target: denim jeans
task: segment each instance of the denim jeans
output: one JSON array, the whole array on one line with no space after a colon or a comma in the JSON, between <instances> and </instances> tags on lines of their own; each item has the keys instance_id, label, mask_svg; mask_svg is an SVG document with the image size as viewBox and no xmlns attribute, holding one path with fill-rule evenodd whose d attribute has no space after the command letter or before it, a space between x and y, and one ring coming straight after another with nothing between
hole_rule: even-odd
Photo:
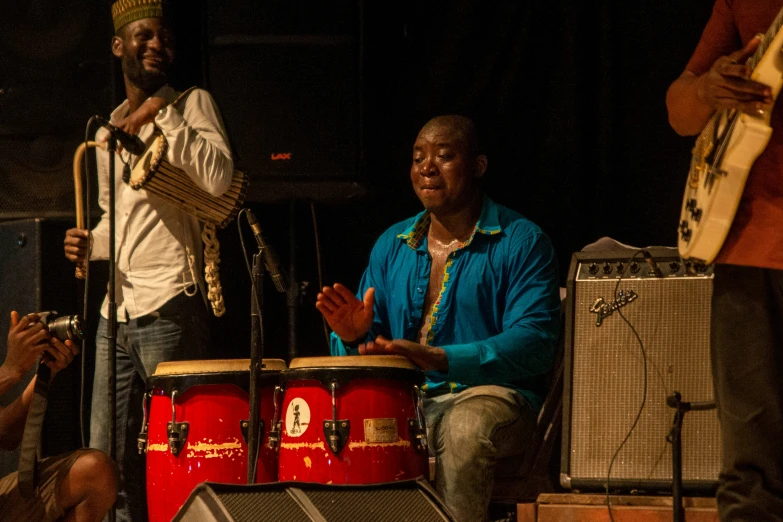
<instances>
[{"instance_id":1,"label":"denim jeans","mask_svg":"<svg viewBox=\"0 0 783 522\"><path fill-rule=\"evenodd\" d=\"M488 519L488 510L494 485L495 466L499 458L523 454L536 426L537 416L522 395L512 389L500 386L489 385L472 387L457 394L446 394L425 398L424 408L430 454L436 456L435 489L457 522L480 522Z\"/></svg>"},{"instance_id":2,"label":"denim jeans","mask_svg":"<svg viewBox=\"0 0 783 522\"><path fill-rule=\"evenodd\" d=\"M208 319L206 307L200 295L189 297L182 293L167 302L157 311L139 318L117 324L116 351L115 395L116 405L115 459L120 469L120 489L115 507L117 522L139 522L147 520L145 464L145 456L138 454L136 442L143 420L143 400L146 378L154 373L158 363L166 361L207 359ZM107 320L101 317L96 337L96 363L90 422L90 446L109 452L110 407L108 397L108 353Z\"/></svg>"},{"instance_id":3,"label":"denim jeans","mask_svg":"<svg viewBox=\"0 0 783 522\"><path fill-rule=\"evenodd\" d=\"M721 521L783 522L783 386L783 271L750 267L716 264L714 270L710 343L713 379L722 443L722 465L716 497Z\"/></svg>"}]
</instances>

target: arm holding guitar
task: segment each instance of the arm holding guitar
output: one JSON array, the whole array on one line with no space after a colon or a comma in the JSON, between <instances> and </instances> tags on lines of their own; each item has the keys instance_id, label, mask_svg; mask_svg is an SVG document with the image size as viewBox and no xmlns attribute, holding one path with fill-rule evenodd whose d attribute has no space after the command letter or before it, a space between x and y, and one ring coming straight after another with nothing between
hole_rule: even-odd
<instances>
[{"instance_id":1,"label":"arm holding guitar","mask_svg":"<svg viewBox=\"0 0 783 522\"><path fill-rule=\"evenodd\" d=\"M751 76L750 68L746 63L762 42L762 38L757 36L750 41L745 47L727 56L722 56L715 61L709 71L700 76L686 70L670 86L666 94L666 102L670 125L681 136L697 135L703 130L716 110L738 109L747 113L756 113L760 110L768 109L773 103L773 91L765 81L768 75L761 77L755 73Z\"/></svg>"},{"instance_id":2,"label":"arm holding guitar","mask_svg":"<svg viewBox=\"0 0 783 522\"><path fill-rule=\"evenodd\" d=\"M670 123L679 135L698 134L691 156L691 163L677 226L678 248L681 257L703 265L711 264L719 254L736 214L744 188L753 164L766 147L772 134L771 119L772 108L783 84L783 30L783 8L766 34L754 37L743 49L716 59L709 70L699 77L687 71L670 86L666 100Z\"/></svg>"}]
</instances>

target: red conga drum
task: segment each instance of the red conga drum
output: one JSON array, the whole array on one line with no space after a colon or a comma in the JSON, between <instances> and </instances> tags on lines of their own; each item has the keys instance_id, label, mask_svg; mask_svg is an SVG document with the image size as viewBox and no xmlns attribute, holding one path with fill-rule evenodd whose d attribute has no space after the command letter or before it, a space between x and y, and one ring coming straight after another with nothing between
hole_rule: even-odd
<instances>
[{"instance_id":1,"label":"red conga drum","mask_svg":"<svg viewBox=\"0 0 783 522\"><path fill-rule=\"evenodd\" d=\"M288 370L281 373L282 402L280 410L279 481L298 481L328 484L361 484L382 483L428 475L428 457L420 388L424 381L424 374L403 356L340 356L336 357L309 357L292 359Z\"/></svg>"},{"instance_id":2,"label":"red conga drum","mask_svg":"<svg viewBox=\"0 0 783 522\"><path fill-rule=\"evenodd\" d=\"M195 487L203 481L243 484L247 483L248 467L247 429L249 422L250 359L225 359L164 362L158 365L154 374L146 380L145 421L140 438L140 450L146 445L146 479L149 522L170 522ZM267 439L274 409L273 394L281 373L287 366L281 359L264 359L259 385L260 418L262 422L256 472L257 484L277 481L277 454L269 448Z\"/></svg>"}]
</instances>

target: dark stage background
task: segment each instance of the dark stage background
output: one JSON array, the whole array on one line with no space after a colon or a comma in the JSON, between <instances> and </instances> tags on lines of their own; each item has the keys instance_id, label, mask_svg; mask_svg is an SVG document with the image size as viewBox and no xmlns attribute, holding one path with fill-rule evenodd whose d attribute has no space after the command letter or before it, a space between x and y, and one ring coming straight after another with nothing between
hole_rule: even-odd
<instances>
[{"instance_id":1,"label":"dark stage background","mask_svg":"<svg viewBox=\"0 0 783 522\"><path fill-rule=\"evenodd\" d=\"M634 246L676 245L675 231L693 139L678 137L668 126L664 101L667 85L680 74L710 13L712 0L641 0L633 2L404 1L359 3L355 0L328 2L187 0L179 4L180 30L176 88L199 85L210 90L221 108L240 166L251 178L248 203L293 279L292 291L279 295L268 279L264 285L265 356L284 358L328 354L324 325L313 305L319 285L339 281L355 289L375 238L391 224L420 210L408 180L411 145L420 126L431 117L446 112L472 115L482 128L490 157L486 189L494 199L525 214L550 234L558 254L564 284L571 253L605 235ZM13 3L3 0L0 40L0 214L5 226L18 219L43 218L69 227L74 221L73 155L91 114L107 115L124 97L119 69L109 51L111 32L109 3L86 0L35 0ZM212 323L214 357L249 357L250 289L237 222L219 232L222 259L220 271L228 313ZM105 288L105 266L94 262L89 305L93 315ZM76 289L69 305L58 305L62 314L82 311L82 290ZM49 255L41 263L52 274L68 263L60 255ZM20 302L11 290L3 289L2 318ZM239 223L249 255L257 251L245 219ZM294 161L282 166L269 160L272 154L294 151ZM37 276L26 265L12 267L19 279ZM98 217L93 179L91 197L94 220ZM45 282L70 290L73 281ZM87 345L87 390L91 372ZM0 248L19 248L15 241Z\"/></svg>"}]
</instances>

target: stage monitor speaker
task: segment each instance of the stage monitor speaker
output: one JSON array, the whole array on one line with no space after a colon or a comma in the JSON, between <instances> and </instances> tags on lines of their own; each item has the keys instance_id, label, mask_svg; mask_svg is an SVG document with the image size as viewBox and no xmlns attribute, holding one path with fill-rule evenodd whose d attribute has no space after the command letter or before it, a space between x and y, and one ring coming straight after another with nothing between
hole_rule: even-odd
<instances>
[{"instance_id":1,"label":"stage monitor speaker","mask_svg":"<svg viewBox=\"0 0 783 522\"><path fill-rule=\"evenodd\" d=\"M674 392L680 392L683 401L710 403L713 399L709 348L712 283L712 268L692 265L680 259L675 248L655 247L647 249L659 271L659 277L640 253L632 257L638 250L594 251L573 253L567 280L567 293L561 482L564 487L576 490L605 490L608 476L610 489L619 490L672 490L672 445L667 441L676 411L668 406L665 399ZM682 477L684 490L714 490L720 468L720 437L716 409L685 413L682 429Z\"/></svg>"},{"instance_id":2,"label":"stage monitor speaker","mask_svg":"<svg viewBox=\"0 0 783 522\"><path fill-rule=\"evenodd\" d=\"M0 285L4 294L0 303L0 334L5 340L10 326L10 312L15 309L20 315L47 310L55 310L62 315L81 314L82 308L77 296L77 284L74 274L74 265L65 259L63 251L63 242L65 231L74 225L65 221L45 219L25 219L0 222ZM42 438L42 452L43 456L54 455L81 447L81 435L79 427L80 355L65 369L60 372L51 382ZM8 405L20 395L34 374L34 368L11 390L0 399L2 406ZM0 452L0 476L17 470L18 452L14 453ZM1 342L0 347L0 360L4 361L7 353L6 342Z\"/></svg>"},{"instance_id":3,"label":"stage monitor speaker","mask_svg":"<svg viewBox=\"0 0 783 522\"><path fill-rule=\"evenodd\" d=\"M455 520L425 478L389 483L362 485L330 485L296 482L281 482L264 484L242 485L205 482L196 487L171 522L306 522L315 521L338 522L372 521L377 522L430 522Z\"/></svg>"},{"instance_id":4,"label":"stage monitor speaker","mask_svg":"<svg viewBox=\"0 0 783 522\"><path fill-rule=\"evenodd\" d=\"M111 15L108 2L81 0L62 2L48 1L40 2L3 2L0 30L5 45L0 46L0 68L3 72L0 119L0 179L3 185L0 195L0 219L15 219L41 217L68 217L74 214L73 156L78 146L84 139L87 122L92 115L101 114L107 117L111 102L107 85L111 80L113 58L110 53L111 29ZM97 204L97 186L91 193L91 202Z\"/></svg>"},{"instance_id":5,"label":"stage monitor speaker","mask_svg":"<svg viewBox=\"0 0 783 522\"><path fill-rule=\"evenodd\" d=\"M211 2L208 11L208 60L206 64L208 87L218 103L229 133L238 168L246 172L249 178L247 201L272 202L289 199L321 200L353 198L363 193L362 144L362 0L345 0L320 4L313 3L303 10L299 4L281 0L254 2L231 1Z\"/></svg>"}]
</instances>

